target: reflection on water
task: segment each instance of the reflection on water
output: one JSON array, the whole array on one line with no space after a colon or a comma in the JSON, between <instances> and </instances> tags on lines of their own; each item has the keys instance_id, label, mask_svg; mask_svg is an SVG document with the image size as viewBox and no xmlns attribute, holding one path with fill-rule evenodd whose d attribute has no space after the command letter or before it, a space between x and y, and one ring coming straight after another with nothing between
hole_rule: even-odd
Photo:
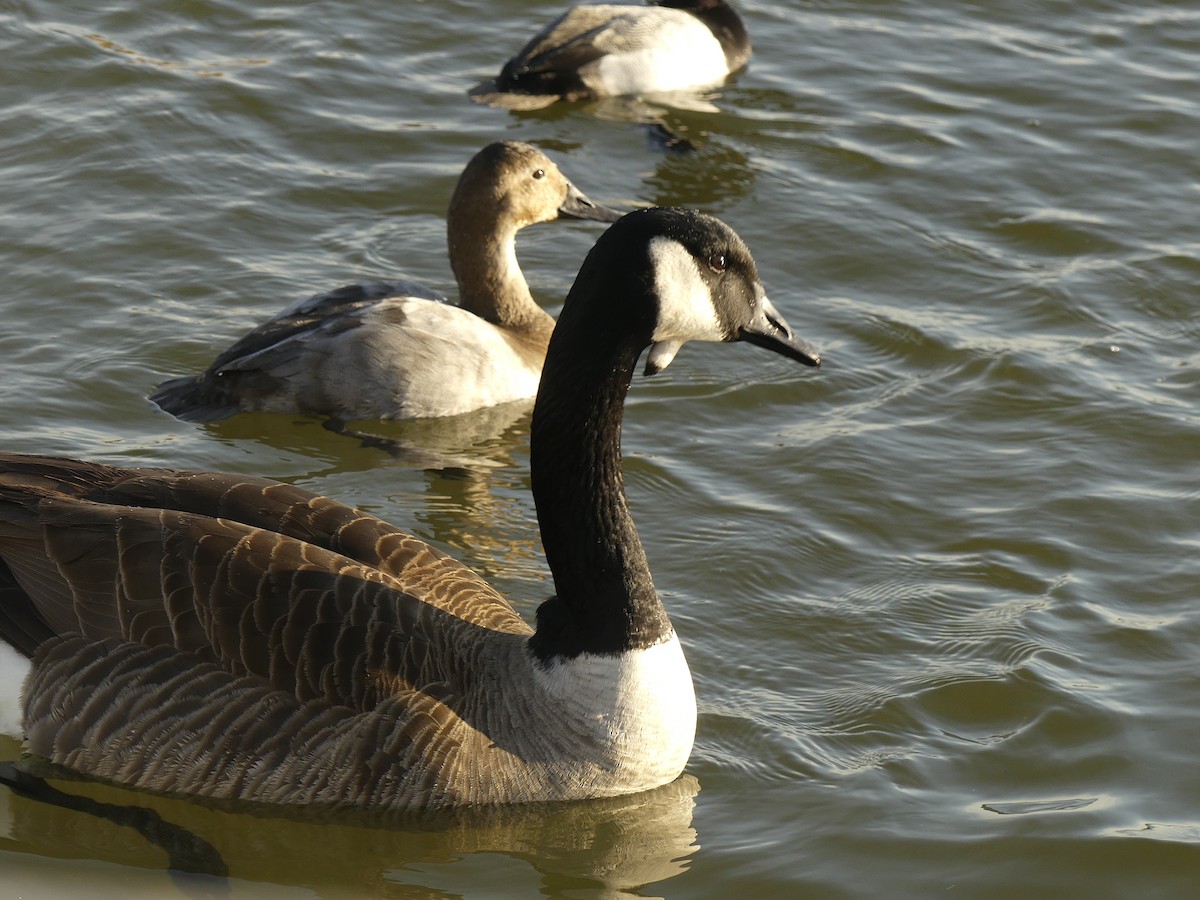
<instances>
[{"instance_id":1,"label":"reflection on water","mask_svg":"<svg viewBox=\"0 0 1200 900\"><path fill-rule=\"evenodd\" d=\"M644 161L654 167L651 173L643 176L643 201L656 206L683 206L715 211L752 194L760 162L753 162L731 137L741 138L744 133L757 134L761 124L743 110L725 111L713 101L721 96L718 92L657 95L647 98L605 98L584 103L559 103L542 110L508 112L513 118L560 124L569 130L571 118L587 114L606 121L635 124L647 130L647 144L655 152ZM542 140L537 145L565 155L570 153L573 143L568 140Z\"/></svg>"},{"instance_id":2,"label":"reflection on water","mask_svg":"<svg viewBox=\"0 0 1200 900\"><path fill-rule=\"evenodd\" d=\"M514 117L547 122L559 122L581 115L590 115L599 120L645 127L651 140L651 145L663 150L686 152L702 144L708 133L703 123L720 109L712 100L720 95L717 91L688 91L657 94L644 97L604 97L587 101L555 103L547 107L526 109L514 108L507 112Z\"/></svg>"},{"instance_id":3,"label":"reflection on water","mask_svg":"<svg viewBox=\"0 0 1200 900\"><path fill-rule=\"evenodd\" d=\"M272 447L319 457L342 471L374 468L385 456L403 466L431 469L474 469L514 465L513 454L527 434L532 402L523 400L469 412L460 416L432 419L336 423L317 418L268 413L240 413L226 420L201 426L209 433L226 440L256 440ZM321 471L312 471L309 476L319 476ZM182 423L180 429L196 427Z\"/></svg>"},{"instance_id":4,"label":"reflection on water","mask_svg":"<svg viewBox=\"0 0 1200 900\"><path fill-rule=\"evenodd\" d=\"M445 548L496 586L527 618L535 606L549 594L544 558L526 470L515 468L501 472L493 469L426 470L427 489L423 504L414 504L412 512L418 524L413 527L423 538Z\"/></svg>"},{"instance_id":5,"label":"reflection on water","mask_svg":"<svg viewBox=\"0 0 1200 900\"><path fill-rule=\"evenodd\" d=\"M681 874L699 846L692 819L700 783L686 775L670 785L642 794L596 801L396 816L270 809L177 800L92 782L53 781L57 789L106 807L108 815L49 805L0 787L0 845L12 841L34 853L55 859L87 858L141 868L161 869L164 850L141 832L113 820L112 810L121 810L125 820L140 815L163 822L177 841L177 832L190 833L195 847L210 846L213 854L196 853L185 867L212 878L191 884L207 896L218 896L225 871L232 880L295 886L357 885L366 897L411 897L413 887L452 890L454 866L464 854L500 854L522 864L505 869L509 890L521 884L526 896L560 894L565 887L594 886L617 898ZM15 741L0 738L0 758L11 759L18 753Z\"/></svg>"},{"instance_id":6,"label":"reflection on water","mask_svg":"<svg viewBox=\"0 0 1200 900\"><path fill-rule=\"evenodd\" d=\"M709 210L719 210L733 201L752 194L756 180L756 171L748 157L734 145L725 143L718 138L706 135L705 142L690 153L675 155L660 161L653 172L644 179L644 186L655 206L686 206Z\"/></svg>"}]
</instances>

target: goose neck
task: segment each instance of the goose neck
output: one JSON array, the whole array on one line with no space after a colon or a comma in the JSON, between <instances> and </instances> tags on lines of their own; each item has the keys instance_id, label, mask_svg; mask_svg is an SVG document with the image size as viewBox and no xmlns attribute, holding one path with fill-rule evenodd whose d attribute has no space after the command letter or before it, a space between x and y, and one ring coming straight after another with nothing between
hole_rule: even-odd
<instances>
[{"instance_id":1,"label":"goose neck","mask_svg":"<svg viewBox=\"0 0 1200 900\"><path fill-rule=\"evenodd\" d=\"M653 584L644 549L628 509L621 463L621 432L624 401L641 347L636 340L611 340L602 329L588 329L569 317L564 330L562 317L550 347L531 426L531 479L546 558L553 576L556 594L539 608L537 630L530 643L539 658L573 657L583 653L616 653L649 647L668 639L673 631Z\"/></svg>"}]
</instances>

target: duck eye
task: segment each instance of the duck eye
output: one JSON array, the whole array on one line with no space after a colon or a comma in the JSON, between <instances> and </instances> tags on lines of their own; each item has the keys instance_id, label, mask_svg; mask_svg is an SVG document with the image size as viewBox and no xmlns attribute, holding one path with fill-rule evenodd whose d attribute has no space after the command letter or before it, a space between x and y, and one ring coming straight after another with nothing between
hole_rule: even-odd
<instances>
[{"instance_id":1,"label":"duck eye","mask_svg":"<svg viewBox=\"0 0 1200 900\"><path fill-rule=\"evenodd\" d=\"M726 271L727 263L725 255L721 253L715 253L710 255L707 262L710 269L717 274Z\"/></svg>"},{"instance_id":2,"label":"duck eye","mask_svg":"<svg viewBox=\"0 0 1200 900\"><path fill-rule=\"evenodd\" d=\"M545 177L545 172L543 168L539 168L533 171L533 179L541 179Z\"/></svg>"}]
</instances>

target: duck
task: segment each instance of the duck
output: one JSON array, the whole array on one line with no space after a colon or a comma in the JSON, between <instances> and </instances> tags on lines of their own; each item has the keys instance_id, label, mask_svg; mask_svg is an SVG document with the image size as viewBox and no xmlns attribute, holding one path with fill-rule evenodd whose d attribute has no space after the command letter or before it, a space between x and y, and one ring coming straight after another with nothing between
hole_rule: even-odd
<instances>
[{"instance_id":1,"label":"duck","mask_svg":"<svg viewBox=\"0 0 1200 900\"><path fill-rule=\"evenodd\" d=\"M372 282L352 285L303 299L250 331L218 356L203 373L172 378L159 385L149 398L163 410L189 422L217 422L240 412L272 412L329 417L334 422L383 419L421 419L455 416L503 404L534 399L554 319L533 298L515 253L517 231L562 216L611 223L621 213L596 203L575 187L544 152L526 143L498 140L478 151L464 168L450 201L447 218L449 260L460 291L458 306L426 287L411 281Z\"/></svg>"},{"instance_id":2,"label":"duck","mask_svg":"<svg viewBox=\"0 0 1200 900\"><path fill-rule=\"evenodd\" d=\"M749 35L738 13L724 0L656 0L649 6L583 4L571 8L536 33L521 50L504 64L499 75L472 88L468 93L479 103L516 109L538 109L563 99L569 101L689 90L717 85L745 66L753 52Z\"/></svg>"},{"instance_id":3,"label":"duck","mask_svg":"<svg viewBox=\"0 0 1200 900\"><path fill-rule=\"evenodd\" d=\"M675 781L688 762L696 728L696 697L682 646L655 586L625 493L620 455L624 402L643 351L648 376L664 370L686 341L747 342L808 366L821 364L815 348L797 336L767 296L748 248L725 222L692 209L650 208L629 212L599 237L570 288L549 347L531 423L531 486L554 594L538 606L532 627L484 578L450 556L372 515L293 485L241 475L116 466L69 458L0 455L0 646L25 668L3 685L5 704L17 703L26 752L87 776L153 792L296 807L406 811L578 800L632 794Z\"/></svg>"}]
</instances>

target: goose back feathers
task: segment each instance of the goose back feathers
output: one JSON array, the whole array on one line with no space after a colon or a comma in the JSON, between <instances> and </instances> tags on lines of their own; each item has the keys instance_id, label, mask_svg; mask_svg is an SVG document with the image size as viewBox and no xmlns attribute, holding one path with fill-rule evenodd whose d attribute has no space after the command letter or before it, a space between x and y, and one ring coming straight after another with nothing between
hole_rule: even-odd
<instances>
[{"instance_id":1,"label":"goose back feathers","mask_svg":"<svg viewBox=\"0 0 1200 900\"><path fill-rule=\"evenodd\" d=\"M729 228L713 218L679 210L648 210L627 215L596 242L572 288L550 346L533 420L532 484L555 594L540 607L533 630L489 584L463 565L377 518L292 486L245 476L116 467L44 457L0 456L0 637L30 660L21 713L29 751L89 775L157 791L275 803L320 803L398 809L613 796L654 787L676 778L688 760L695 726L695 700L684 656L653 582L624 494L619 455L623 402L639 355L689 340L750 341L813 366L819 361L767 301L747 249Z\"/></svg>"},{"instance_id":2,"label":"goose back feathers","mask_svg":"<svg viewBox=\"0 0 1200 900\"><path fill-rule=\"evenodd\" d=\"M357 284L302 300L256 328L218 356L203 374L172 379L160 385L150 398L163 409L189 421L219 420L242 410L327 415L339 420L449 416L534 396L554 319L534 301L514 253L517 231L562 216L612 222L618 214L591 201L568 180L544 153L527 144L502 140L485 147L466 165L447 210L449 259L459 288L459 304L454 306L426 287L409 281Z\"/></svg>"}]
</instances>

